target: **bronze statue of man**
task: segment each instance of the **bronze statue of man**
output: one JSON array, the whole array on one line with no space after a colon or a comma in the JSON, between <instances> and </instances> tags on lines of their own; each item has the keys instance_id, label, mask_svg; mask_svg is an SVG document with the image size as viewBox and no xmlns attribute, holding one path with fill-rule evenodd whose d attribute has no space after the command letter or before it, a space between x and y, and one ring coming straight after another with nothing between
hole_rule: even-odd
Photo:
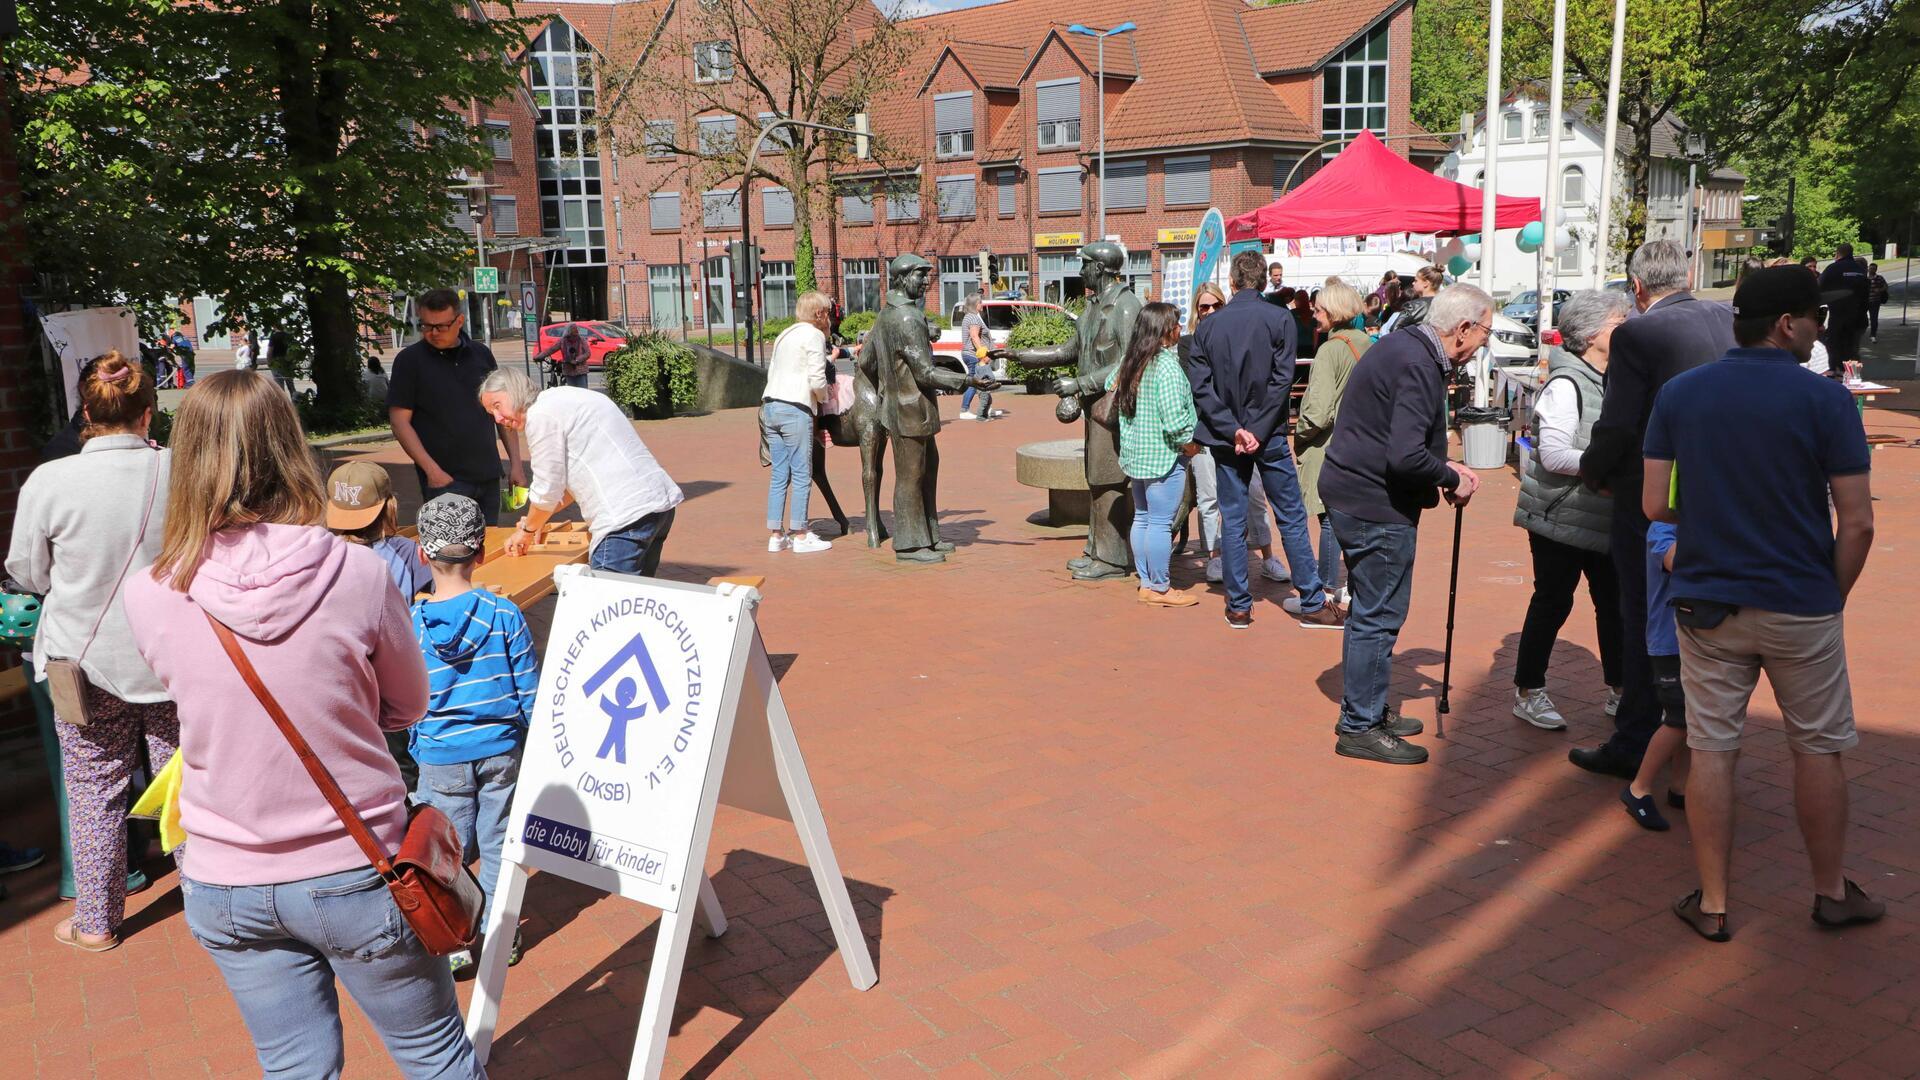
<instances>
[{"instance_id":1,"label":"bronze statue of man","mask_svg":"<svg viewBox=\"0 0 1920 1080\"><path fill-rule=\"evenodd\" d=\"M931 345L934 335L923 305L931 264L916 254L902 254L889 263L889 288L880 314L856 361L875 387L879 401L879 423L892 442L896 479L894 485L892 543L898 561L930 563L942 562L953 545L940 539L937 521L936 494L939 458L935 439L940 426L936 391L967 388L994 389L998 384L988 376L975 377L935 366Z\"/></svg>"},{"instance_id":2,"label":"bronze statue of man","mask_svg":"<svg viewBox=\"0 0 1920 1080\"><path fill-rule=\"evenodd\" d=\"M1106 383L1121 364L1142 303L1120 276L1125 251L1114 242L1098 241L1079 248L1082 278L1088 292L1086 307L1078 319L1076 336L1062 345L1020 350L1012 355L1027 367L1075 365L1075 374L1055 380L1052 389L1062 400L1056 414L1065 422L1083 417L1085 473L1090 495L1089 536L1083 556L1068 563L1074 577L1085 581L1126 577L1133 573L1129 537L1133 510L1128 479L1120 465L1118 420L1114 416L1097 417L1095 404L1106 392Z\"/></svg>"}]
</instances>

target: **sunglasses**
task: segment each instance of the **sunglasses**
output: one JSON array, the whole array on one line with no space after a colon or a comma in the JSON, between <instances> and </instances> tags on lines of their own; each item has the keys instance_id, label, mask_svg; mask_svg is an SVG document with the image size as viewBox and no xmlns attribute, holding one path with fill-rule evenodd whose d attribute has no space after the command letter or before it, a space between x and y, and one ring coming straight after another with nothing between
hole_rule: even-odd
<instances>
[{"instance_id":1,"label":"sunglasses","mask_svg":"<svg viewBox=\"0 0 1920 1080\"><path fill-rule=\"evenodd\" d=\"M1217 310L1221 305L1217 302L1210 302L1197 305L1196 310L1201 313L1211 312Z\"/></svg>"}]
</instances>

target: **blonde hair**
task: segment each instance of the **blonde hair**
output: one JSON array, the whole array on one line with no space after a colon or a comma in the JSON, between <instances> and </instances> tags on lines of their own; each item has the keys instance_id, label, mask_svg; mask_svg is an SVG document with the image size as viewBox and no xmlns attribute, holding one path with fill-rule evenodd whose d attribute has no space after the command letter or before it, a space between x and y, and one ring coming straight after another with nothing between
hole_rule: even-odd
<instances>
[{"instance_id":1,"label":"blonde hair","mask_svg":"<svg viewBox=\"0 0 1920 1080\"><path fill-rule=\"evenodd\" d=\"M277 383L252 371L232 370L206 375L182 402L171 434L172 468L161 551L151 570L154 577L185 593L206 556L211 536L225 530L257 524L319 525L323 521L326 501L319 473L290 399Z\"/></svg>"},{"instance_id":2,"label":"blonde hair","mask_svg":"<svg viewBox=\"0 0 1920 1080\"><path fill-rule=\"evenodd\" d=\"M1336 279L1329 279L1314 299L1314 305L1325 312L1336 330L1349 326L1354 318L1365 314L1365 301L1354 288Z\"/></svg>"},{"instance_id":3,"label":"blonde hair","mask_svg":"<svg viewBox=\"0 0 1920 1080\"><path fill-rule=\"evenodd\" d=\"M130 361L117 350L110 351L90 361L78 388L86 420L83 435L88 438L109 433L130 431L136 427L143 416L155 408L156 394L154 384L141 364Z\"/></svg>"},{"instance_id":4,"label":"blonde hair","mask_svg":"<svg viewBox=\"0 0 1920 1080\"><path fill-rule=\"evenodd\" d=\"M1220 287L1212 281L1206 281L1197 286L1194 291L1190 319L1187 329L1189 333L1193 332L1200 320L1199 309L1199 301L1202 295L1211 295L1224 306L1227 299Z\"/></svg>"},{"instance_id":5,"label":"blonde hair","mask_svg":"<svg viewBox=\"0 0 1920 1080\"><path fill-rule=\"evenodd\" d=\"M831 309L832 301L826 294L818 291L807 291L797 299L795 307L795 320L802 323L811 322L818 313Z\"/></svg>"}]
</instances>

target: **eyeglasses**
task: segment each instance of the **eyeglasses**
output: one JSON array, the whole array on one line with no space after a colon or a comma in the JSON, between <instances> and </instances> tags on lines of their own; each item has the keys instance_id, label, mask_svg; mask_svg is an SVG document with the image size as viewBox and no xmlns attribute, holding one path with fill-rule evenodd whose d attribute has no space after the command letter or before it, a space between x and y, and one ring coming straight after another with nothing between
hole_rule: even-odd
<instances>
[{"instance_id":1,"label":"eyeglasses","mask_svg":"<svg viewBox=\"0 0 1920 1080\"><path fill-rule=\"evenodd\" d=\"M423 320L418 320L417 325L424 332L433 333L451 330L458 324L460 316L456 316L444 322L430 322Z\"/></svg>"},{"instance_id":2,"label":"eyeglasses","mask_svg":"<svg viewBox=\"0 0 1920 1080\"><path fill-rule=\"evenodd\" d=\"M1221 305L1217 302L1205 303L1196 305L1196 310L1200 313L1207 313L1217 310Z\"/></svg>"}]
</instances>

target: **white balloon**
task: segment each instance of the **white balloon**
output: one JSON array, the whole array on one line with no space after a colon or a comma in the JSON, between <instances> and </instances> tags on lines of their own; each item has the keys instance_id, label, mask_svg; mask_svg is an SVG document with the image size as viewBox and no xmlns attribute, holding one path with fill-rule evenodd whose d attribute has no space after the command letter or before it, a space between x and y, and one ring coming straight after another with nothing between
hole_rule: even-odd
<instances>
[{"instance_id":1,"label":"white balloon","mask_svg":"<svg viewBox=\"0 0 1920 1080\"><path fill-rule=\"evenodd\" d=\"M1570 229L1563 225L1556 228L1554 233L1555 239L1556 251L1564 251L1570 249L1574 243L1574 238Z\"/></svg>"},{"instance_id":2,"label":"white balloon","mask_svg":"<svg viewBox=\"0 0 1920 1080\"><path fill-rule=\"evenodd\" d=\"M1462 253L1469 261L1476 262L1480 261L1482 254L1482 245L1477 243L1463 245Z\"/></svg>"},{"instance_id":3,"label":"white balloon","mask_svg":"<svg viewBox=\"0 0 1920 1080\"><path fill-rule=\"evenodd\" d=\"M1567 221L1567 212L1564 206L1556 206L1555 217L1555 224L1558 226L1564 226Z\"/></svg>"}]
</instances>

